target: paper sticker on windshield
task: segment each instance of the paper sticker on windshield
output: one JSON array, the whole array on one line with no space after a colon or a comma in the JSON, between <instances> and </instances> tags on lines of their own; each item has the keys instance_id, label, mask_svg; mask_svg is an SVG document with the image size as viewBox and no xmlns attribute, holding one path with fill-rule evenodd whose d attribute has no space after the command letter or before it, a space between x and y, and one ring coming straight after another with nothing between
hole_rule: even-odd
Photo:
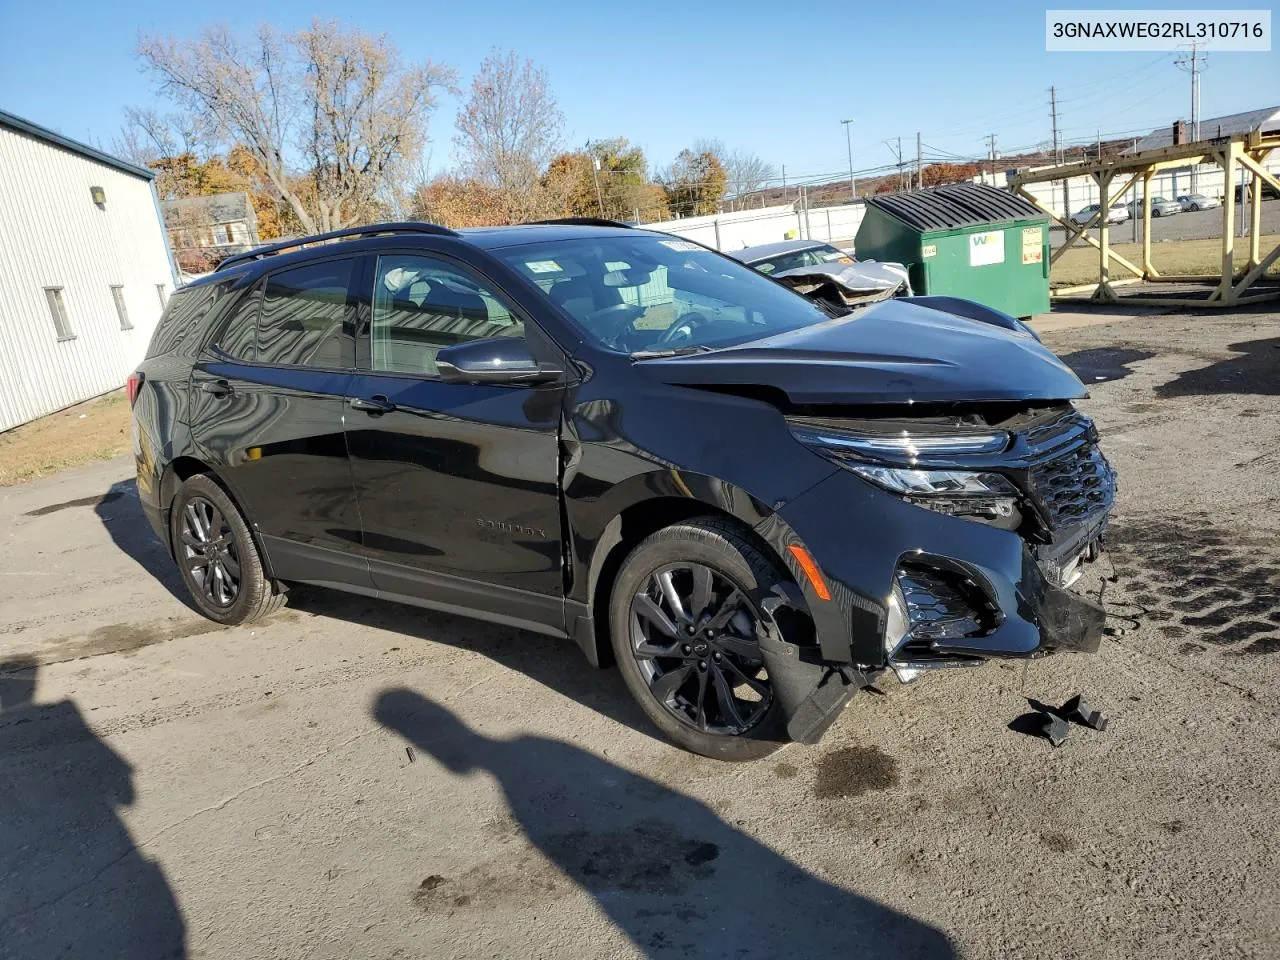
<instances>
[{"instance_id":1,"label":"paper sticker on windshield","mask_svg":"<svg viewBox=\"0 0 1280 960\"><path fill-rule=\"evenodd\" d=\"M702 250L702 247L694 243L684 240L664 240L659 242L668 248L678 252L697 252Z\"/></svg>"},{"instance_id":2,"label":"paper sticker on windshield","mask_svg":"<svg viewBox=\"0 0 1280 960\"><path fill-rule=\"evenodd\" d=\"M553 260L540 260L526 263L527 268L533 273L538 274L561 272L562 269L558 262Z\"/></svg>"}]
</instances>

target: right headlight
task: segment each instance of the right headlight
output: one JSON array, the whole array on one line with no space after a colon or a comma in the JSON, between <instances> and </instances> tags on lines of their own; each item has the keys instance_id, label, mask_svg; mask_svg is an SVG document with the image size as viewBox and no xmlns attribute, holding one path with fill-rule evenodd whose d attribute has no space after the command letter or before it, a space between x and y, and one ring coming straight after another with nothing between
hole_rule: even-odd
<instances>
[{"instance_id":1,"label":"right headlight","mask_svg":"<svg viewBox=\"0 0 1280 960\"><path fill-rule=\"evenodd\" d=\"M877 486L933 511L1013 528L1022 519L1018 510L1019 490L1008 478L992 472L891 465L875 461L902 459L914 464L920 456L950 458L999 452L1008 444L1008 434L1001 432L949 435L914 435L908 434L872 436L793 428L796 438L819 453Z\"/></svg>"}]
</instances>

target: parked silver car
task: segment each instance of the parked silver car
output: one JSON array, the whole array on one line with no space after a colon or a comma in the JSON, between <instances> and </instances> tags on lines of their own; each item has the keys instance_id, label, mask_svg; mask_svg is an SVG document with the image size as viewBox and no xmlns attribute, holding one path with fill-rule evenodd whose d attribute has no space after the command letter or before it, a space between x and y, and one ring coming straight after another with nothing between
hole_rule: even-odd
<instances>
[{"instance_id":1,"label":"parked silver car","mask_svg":"<svg viewBox=\"0 0 1280 960\"><path fill-rule=\"evenodd\" d=\"M1196 193L1181 195L1176 198L1178 203L1183 211L1195 211L1216 208L1221 205L1217 198Z\"/></svg>"},{"instance_id":2,"label":"parked silver car","mask_svg":"<svg viewBox=\"0 0 1280 960\"><path fill-rule=\"evenodd\" d=\"M1076 224L1083 224L1091 220L1100 209L1100 205L1095 203L1089 205L1073 214L1069 219ZM1123 223L1129 219L1129 212L1123 204L1117 203L1110 207L1106 217L1107 223Z\"/></svg>"},{"instance_id":3,"label":"parked silver car","mask_svg":"<svg viewBox=\"0 0 1280 960\"><path fill-rule=\"evenodd\" d=\"M1151 214L1153 218L1158 217L1176 215L1184 210L1179 202L1160 197L1154 197L1151 201ZM1140 217L1143 205L1141 198L1131 201L1127 206L1128 213L1133 217Z\"/></svg>"}]
</instances>

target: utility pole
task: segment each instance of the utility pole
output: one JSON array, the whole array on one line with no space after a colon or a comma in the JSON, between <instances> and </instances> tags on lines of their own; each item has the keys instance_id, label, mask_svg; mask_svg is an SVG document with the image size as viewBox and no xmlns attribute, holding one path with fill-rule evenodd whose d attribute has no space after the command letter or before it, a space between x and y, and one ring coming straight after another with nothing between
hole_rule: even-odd
<instances>
[{"instance_id":1,"label":"utility pole","mask_svg":"<svg viewBox=\"0 0 1280 960\"><path fill-rule=\"evenodd\" d=\"M901 137L896 137L896 149L894 142L886 139L882 141L885 145L895 157L899 175L898 191L904 190L903 160L902 156Z\"/></svg>"},{"instance_id":2,"label":"utility pole","mask_svg":"<svg viewBox=\"0 0 1280 960\"><path fill-rule=\"evenodd\" d=\"M840 122L845 126L848 156L850 184L851 200L857 200L851 149L850 126L854 121L853 119L845 119Z\"/></svg>"},{"instance_id":3,"label":"utility pole","mask_svg":"<svg viewBox=\"0 0 1280 960\"><path fill-rule=\"evenodd\" d=\"M598 156L593 155L592 162L593 178L597 195L601 219L605 218L605 211L602 197L602 193L598 175L600 161Z\"/></svg>"},{"instance_id":4,"label":"utility pole","mask_svg":"<svg viewBox=\"0 0 1280 960\"><path fill-rule=\"evenodd\" d=\"M988 156L991 162L991 174L994 182L996 174L996 161L997 157L996 148L997 134L991 133L984 138L988 144Z\"/></svg>"},{"instance_id":5,"label":"utility pole","mask_svg":"<svg viewBox=\"0 0 1280 960\"><path fill-rule=\"evenodd\" d=\"M1200 141L1200 75L1207 60L1207 56L1198 52L1199 42L1193 41L1190 45L1190 54L1180 54L1174 64L1191 75L1191 126L1192 142ZM1197 189L1197 166L1191 166L1191 190L1194 194Z\"/></svg>"},{"instance_id":6,"label":"utility pole","mask_svg":"<svg viewBox=\"0 0 1280 960\"><path fill-rule=\"evenodd\" d=\"M1062 159L1059 146L1060 142L1058 116L1056 94L1056 87L1052 85L1049 89L1050 95L1053 152L1055 163L1062 164Z\"/></svg>"},{"instance_id":7,"label":"utility pole","mask_svg":"<svg viewBox=\"0 0 1280 960\"><path fill-rule=\"evenodd\" d=\"M1138 222L1141 218L1141 205L1138 201L1142 200L1138 188L1135 184L1134 193L1134 202L1135 200L1134 214L1131 218L1132 224L1132 241L1136 244L1139 238L1138 231ZM1131 150L1136 154L1138 140L1133 138Z\"/></svg>"},{"instance_id":8,"label":"utility pole","mask_svg":"<svg viewBox=\"0 0 1280 960\"><path fill-rule=\"evenodd\" d=\"M923 189L923 176L922 153L922 136L919 131L917 134L917 157L916 161L917 179L917 189Z\"/></svg>"}]
</instances>

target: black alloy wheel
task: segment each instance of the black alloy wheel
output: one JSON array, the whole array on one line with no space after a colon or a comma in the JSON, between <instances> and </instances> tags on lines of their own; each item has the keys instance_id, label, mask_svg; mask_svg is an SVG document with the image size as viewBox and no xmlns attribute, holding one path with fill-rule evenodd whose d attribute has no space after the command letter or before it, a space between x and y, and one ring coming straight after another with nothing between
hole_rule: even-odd
<instances>
[{"instance_id":1,"label":"black alloy wheel","mask_svg":"<svg viewBox=\"0 0 1280 960\"><path fill-rule=\"evenodd\" d=\"M196 496L187 501L182 511L181 544L181 561L207 601L218 607L230 607L239 593L241 567L234 539L227 520L216 506L204 497Z\"/></svg>"},{"instance_id":2,"label":"black alloy wheel","mask_svg":"<svg viewBox=\"0 0 1280 960\"><path fill-rule=\"evenodd\" d=\"M247 522L224 488L212 476L197 474L185 480L175 495L169 511L169 543L193 605L208 619L227 625L256 621L278 610L285 601L284 587L269 577Z\"/></svg>"},{"instance_id":3,"label":"black alloy wheel","mask_svg":"<svg viewBox=\"0 0 1280 960\"><path fill-rule=\"evenodd\" d=\"M651 573L631 602L631 648L654 698L680 721L708 734L739 735L750 729L767 713L774 697L754 635L759 616L744 595L742 588L725 574L706 565L692 562L670 565Z\"/></svg>"}]
</instances>

